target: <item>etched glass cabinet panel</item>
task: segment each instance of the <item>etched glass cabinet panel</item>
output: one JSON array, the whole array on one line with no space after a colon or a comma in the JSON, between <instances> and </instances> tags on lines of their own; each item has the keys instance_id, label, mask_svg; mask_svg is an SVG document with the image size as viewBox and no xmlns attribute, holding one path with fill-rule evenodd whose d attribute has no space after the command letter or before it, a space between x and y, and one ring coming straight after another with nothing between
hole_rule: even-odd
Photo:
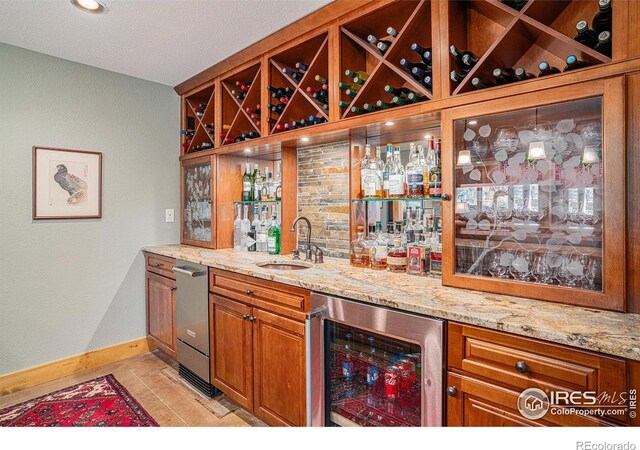
<instances>
[{"instance_id":1,"label":"etched glass cabinet panel","mask_svg":"<svg viewBox=\"0 0 640 450\"><path fill-rule=\"evenodd\" d=\"M467 279L467 287L475 288L474 279L479 289L535 298L622 310L625 299L616 292L620 277L617 266L616 247L604 244L624 241L624 230L610 229L621 222L617 212L624 216L624 172L618 174L607 171L612 161L624 160L623 146L607 145L607 132L612 142L619 131L606 129L606 122L612 123L612 117L605 117L607 97L601 95L491 114L482 113L451 121L452 149L449 168L454 177L450 215L452 251L449 274Z\"/></svg>"},{"instance_id":2,"label":"etched glass cabinet panel","mask_svg":"<svg viewBox=\"0 0 640 450\"><path fill-rule=\"evenodd\" d=\"M182 242L188 244L210 247L214 247L214 229L215 223L212 217L212 157L204 157L183 163L182 174Z\"/></svg>"}]
</instances>

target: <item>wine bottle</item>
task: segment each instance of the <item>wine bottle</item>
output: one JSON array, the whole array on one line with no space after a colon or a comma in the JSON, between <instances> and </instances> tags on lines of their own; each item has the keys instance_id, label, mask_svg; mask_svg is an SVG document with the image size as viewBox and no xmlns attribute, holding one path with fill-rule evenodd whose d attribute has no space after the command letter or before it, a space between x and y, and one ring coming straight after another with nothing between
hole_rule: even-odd
<instances>
[{"instance_id":1,"label":"wine bottle","mask_svg":"<svg viewBox=\"0 0 640 450\"><path fill-rule=\"evenodd\" d=\"M427 97L415 92L411 92L407 95L407 99L414 102L418 102L423 101L427 99Z\"/></svg>"},{"instance_id":2,"label":"wine bottle","mask_svg":"<svg viewBox=\"0 0 640 450\"><path fill-rule=\"evenodd\" d=\"M376 105L372 105L368 103L366 103L363 105L363 109L368 112L374 112L379 110L380 108L379 109Z\"/></svg>"},{"instance_id":3,"label":"wine bottle","mask_svg":"<svg viewBox=\"0 0 640 450\"><path fill-rule=\"evenodd\" d=\"M297 62L295 65L295 68L302 72L306 72L308 69L308 65L301 62Z\"/></svg>"},{"instance_id":4,"label":"wine bottle","mask_svg":"<svg viewBox=\"0 0 640 450\"><path fill-rule=\"evenodd\" d=\"M349 97L353 98L357 95L358 91L354 91L350 89L347 89L345 92Z\"/></svg>"},{"instance_id":5,"label":"wine bottle","mask_svg":"<svg viewBox=\"0 0 640 450\"><path fill-rule=\"evenodd\" d=\"M324 77L320 75L317 75L314 77L315 81L316 81L323 84L327 84L328 82L327 78Z\"/></svg>"},{"instance_id":6,"label":"wine bottle","mask_svg":"<svg viewBox=\"0 0 640 450\"><path fill-rule=\"evenodd\" d=\"M392 94L396 96L404 96L408 95L411 91L411 90L405 87L396 88L390 85L386 85L384 88L384 91L390 94Z\"/></svg>"},{"instance_id":7,"label":"wine bottle","mask_svg":"<svg viewBox=\"0 0 640 450\"><path fill-rule=\"evenodd\" d=\"M605 31L612 32L612 4L611 0L599 0L598 2L599 10L592 20L592 28L599 34Z\"/></svg>"},{"instance_id":8,"label":"wine bottle","mask_svg":"<svg viewBox=\"0 0 640 450\"><path fill-rule=\"evenodd\" d=\"M411 103L415 103L414 102L402 97L396 96L394 96L391 102L397 105L403 105Z\"/></svg>"},{"instance_id":9,"label":"wine bottle","mask_svg":"<svg viewBox=\"0 0 640 450\"><path fill-rule=\"evenodd\" d=\"M353 78L357 77L363 80L366 80L369 76L369 74L363 71L359 71L355 72L348 69L346 70L345 71L345 75L351 78Z\"/></svg>"},{"instance_id":10,"label":"wine bottle","mask_svg":"<svg viewBox=\"0 0 640 450\"><path fill-rule=\"evenodd\" d=\"M454 70L452 70L450 74L450 79L454 82L459 84L464 78L464 75L461 75Z\"/></svg>"},{"instance_id":11,"label":"wine bottle","mask_svg":"<svg viewBox=\"0 0 640 450\"><path fill-rule=\"evenodd\" d=\"M432 88L432 77L428 75L429 76L425 76L421 82L423 86L425 86L430 92Z\"/></svg>"},{"instance_id":12,"label":"wine bottle","mask_svg":"<svg viewBox=\"0 0 640 450\"><path fill-rule=\"evenodd\" d=\"M479 77L474 77L471 81L472 86L476 89L483 89L495 86L495 84L490 82L486 82L482 81Z\"/></svg>"},{"instance_id":13,"label":"wine bottle","mask_svg":"<svg viewBox=\"0 0 640 450\"><path fill-rule=\"evenodd\" d=\"M579 60L578 59L575 55L569 55L566 59L566 65L563 71L565 72L582 68L587 66L588 65L584 62Z\"/></svg>"},{"instance_id":14,"label":"wine bottle","mask_svg":"<svg viewBox=\"0 0 640 450\"><path fill-rule=\"evenodd\" d=\"M423 47L417 43L412 43L410 47L410 49L418 54L421 58L424 63L427 64L431 65L432 63L432 52L431 48L427 48Z\"/></svg>"},{"instance_id":15,"label":"wine bottle","mask_svg":"<svg viewBox=\"0 0 640 450\"><path fill-rule=\"evenodd\" d=\"M392 27L388 27L387 30L387 34L392 37L395 38L397 37L398 33L396 29Z\"/></svg>"},{"instance_id":16,"label":"wine bottle","mask_svg":"<svg viewBox=\"0 0 640 450\"><path fill-rule=\"evenodd\" d=\"M502 3L518 11L519 11L526 5L527 1L528 0L503 0Z\"/></svg>"},{"instance_id":17,"label":"wine bottle","mask_svg":"<svg viewBox=\"0 0 640 450\"><path fill-rule=\"evenodd\" d=\"M425 76L431 75L431 71L424 70L418 67L414 67L411 69L411 73L414 78L418 80L422 80Z\"/></svg>"},{"instance_id":18,"label":"wine bottle","mask_svg":"<svg viewBox=\"0 0 640 450\"><path fill-rule=\"evenodd\" d=\"M351 108L351 112L355 114L361 114L365 112L364 110L358 107L354 106L352 107Z\"/></svg>"},{"instance_id":19,"label":"wine bottle","mask_svg":"<svg viewBox=\"0 0 640 450\"><path fill-rule=\"evenodd\" d=\"M376 102L376 106L381 109L387 109L392 107L395 106L394 104L385 102L381 100L379 100Z\"/></svg>"},{"instance_id":20,"label":"wine bottle","mask_svg":"<svg viewBox=\"0 0 640 450\"><path fill-rule=\"evenodd\" d=\"M358 91L361 87L361 85L353 83L352 84L348 84L343 82L338 82L338 87L343 90L351 89L352 90Z\"/></svg>"},{"instance_id":21,"label":"wine bottle","mask_svg":"<svg viewBox=\"0 0 640 450\"><path fill-rule=\"evenodd\" d=\"M365 79L358 77L354 77L353 79L354 83L361 86L365 84L366 79Z\"/></svg>"},{"instance_id":22,"label":"wine bottle","mask_svg":"<svg viewBox=\"0 0 640 450\"><path fill-rule=\"evenodd\" d=\"M539 68L540 72L539 77L553 74L560 73L560 70L552 66L546 61L542 61L539 65Z\"/></svg>"},{"instance_id":23,"label":"wine bottle","mask_svg":"<svg viewBox=\"0 0 640 450\"><path fill-rule=\"evenodd\" d=\"M577 34L574 39L579 42L588 47L593 48L598 44L598 33L594 30L589 28L586 20L581 20L576 24L576 28Z\"/></svg>"},{"instance_id":24,"label":"wine bottle","mask_svg":"<svg viewBox=\"0 0 640 450\"><path fill-rule=\"evenodd\" d=\"M389 49L391 44L379 40L376 46L380 53L383 54Z\"/></svg>"},{"instance_id":25,"label":"wine bottle","mask_svg":"<svg viewBox=\"0 0 640 450\"><path fill-rule=\"evenodd\" d=\"M598 36L598 43L595 48L595 50L601 53L606 56L611 57L612 50L611 37L611 32L607 31L602 31Z\"/></svg>"},{"instance_id":26,"label":"wine bottle","mask_svg":"<svg viewBox=\"0 0 640 450\"><path fill-rule=\"evenodd\" d=\"M410 72L411 72L413 68L419 68L424 71L429 72L431 72L432 68L430 65L423 63L413 63L409 61L405 58L401 58L403 59L400 59L399 64L404 67Z\"/></svg>"},{"instance_id":27,"label":"wine bottle","mask_svg":"<svg viewBox=\"0 0 640 450\"><path fill-rule=\"evenodd\" d=\"M297 82L301 81L304 75L302 72L294 71L288 68L284 68L283 67L282 72L292 78Z\"/></svg>"},{"instance_id":28,"label":"wine bottle","mask_svg":"<svg viewBox=\"0 0 640 450\"><path fill-rule=\"evenodd\" d=\"M518 80L522 81L528 79L535 78L535 75L529 73L522 67L517 67L519 68L515 69L514 74Z\"/></svg>"},{"instance_id":29,"label":"wine bottle","mask_svg":"<svg viewBox=\"0 0 640 450\"><path fill-rule=\"evenodd\" d=\"M466 74L473 68L478 61L478 59L475 54L470 51L459 51L455 45L450 45L450 54L456 58L456 63L461 71Z\"/></svg>"},{"instance_id":30,"label":"wine bottle","mask_svg":"<svg viewBox=\"0 0 640 450\"><path fill-rule=\"evenodd\" d=\"M515 76L513 69L507 68L502 69L500 68L495 68L492 73L496 81L496 85L502 85L507 84L518 81L518 80Z\"/></svg>"},{"instance_id":31,"label":"wine bottle","mask_svg":"<svg viewBox=\"0 0 640 450\"><path fill-rule=\"evenodd\" d=\"M338 106L342 108L347 108L351 105L349 104L351 103L340 100L339 102L338 100Z\"/></svg>"},{"instance_id":32,"label":"wine bottle","mask_svg":"<svg viewBox=\"0 0 640 450\"><path fill-rule=\"evenodd\" d=\"M293 94L293 90L291 88L287 87L279 87L277 88L270 85L268 85L267 88L272 94L272 97L275 98L285 97L289 97Z\"/></svg>"}]
</instances>

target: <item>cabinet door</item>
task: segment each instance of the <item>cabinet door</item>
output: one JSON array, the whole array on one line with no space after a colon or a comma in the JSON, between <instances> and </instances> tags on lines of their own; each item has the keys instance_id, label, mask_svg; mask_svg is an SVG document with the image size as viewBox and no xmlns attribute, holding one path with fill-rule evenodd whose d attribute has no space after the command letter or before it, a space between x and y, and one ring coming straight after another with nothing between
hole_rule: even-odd
<instances>
[{"instance_id":1,"label":"cabinet door","mask_svg":"<svg viewBox=\"0 0 640 450\"><path fill-rule=\"evenodd\" d=\"M305 338L304 323L292 320L257 309L254 309L254 377L254 414L270 425L279 426L302 426L306 425Z\"/></svg>"},{"instance_id":2,"label":"cabinet door","mask_svg":"<svg viewBox=\"0 0 640 450\"><path fill-rule=\"evenodd\" d=\"M449 372L447 386L447 426L484 427L537 426L613 426L609 423L594 418L575 415L554 415L550 411L541 419L531 420L524 417L517 408L519 393L493 384Z\"/></svg>"},{"instance_id":3,"label":"cabinet door","mask_svg":"<svg viewBox=\"0 0 640 450\"><path fill-rule=\"evenodd\" d=\"M181 173L181 243L191 245L212 248L216 248L214 208L215 188L214 177L215 167L215 156L207 156L183 161Z\"/></svg>"},{"instance_id":4,"label":"cabinet door","mask_svg":"<svg viewBox=\"0 0 640 450\"><path fill-rule=\"evenodd\" d=\"M251 307L220 296L210 295L211 363L212 384L220 389L229 397L250 411L253 407L252 344L252 324L250 320Z\"/></svg>"},{"instance_id":5,"label":"cabinet door","mask_svg":"<svg viewBox=\"0 0 640 450\"><path fill-rule=\"evenodd\" d=\"M147 309L147 334L153 338L158 347L170 356L175 359L177 347L176 326L175 281L149 272L146 272L146 279Z\"/></svg>"},{"instance_id":6,"label":"cabinet door","mask_svg":"<svg viewBox=\"0 0 640 450\"><path fill-rule=\"evenodd\" d=\"M443 112L443 177L446 192L454 201L443 203L443 216L446 221L443 231L443 284L446 285L620 311L625 310L625 143L623 118L625 114L624 79L620 77L519 96L512 101L496 100Z\"/></svg>"}]
</instances>

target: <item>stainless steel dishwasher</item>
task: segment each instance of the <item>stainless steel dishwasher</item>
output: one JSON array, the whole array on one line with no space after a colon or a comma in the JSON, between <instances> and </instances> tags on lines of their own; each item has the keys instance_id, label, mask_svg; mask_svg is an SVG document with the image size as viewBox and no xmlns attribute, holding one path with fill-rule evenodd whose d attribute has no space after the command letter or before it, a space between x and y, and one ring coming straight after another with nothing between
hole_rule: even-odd
<instances>
[{"instance_id":1,"label":"stainless steel dishwasher","mask_svg":"<svg viewBox=\"0 0 640 450\"><path fill-rule=\"evenodd\" d=\"M177 259L174 268L177 289L176 294L177 350L179 373L183 379L195 388L210 397L218 391L210 384L210 356L208 294L208 268L202 265Z\"/></svg>"}]
</instances>

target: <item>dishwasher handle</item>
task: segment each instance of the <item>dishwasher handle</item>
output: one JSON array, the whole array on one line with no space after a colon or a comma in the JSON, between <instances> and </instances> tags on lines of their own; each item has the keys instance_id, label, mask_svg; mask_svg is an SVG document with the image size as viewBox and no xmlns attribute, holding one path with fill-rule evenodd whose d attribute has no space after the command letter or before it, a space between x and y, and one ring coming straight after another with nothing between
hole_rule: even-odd
<instances>
[{"instance_id":1,"label":"dishwasher handle","mask_svg":"<svg viewBox=\"0 0 640 450\"><path fill-rule=\"evenodd\" d=\"M206 275L207 271L194 271L179 267L175 266L173 268L174 273L180 273L186 275L190 277L197 277L201 276Z\"/></svg>"}]
</instances>

